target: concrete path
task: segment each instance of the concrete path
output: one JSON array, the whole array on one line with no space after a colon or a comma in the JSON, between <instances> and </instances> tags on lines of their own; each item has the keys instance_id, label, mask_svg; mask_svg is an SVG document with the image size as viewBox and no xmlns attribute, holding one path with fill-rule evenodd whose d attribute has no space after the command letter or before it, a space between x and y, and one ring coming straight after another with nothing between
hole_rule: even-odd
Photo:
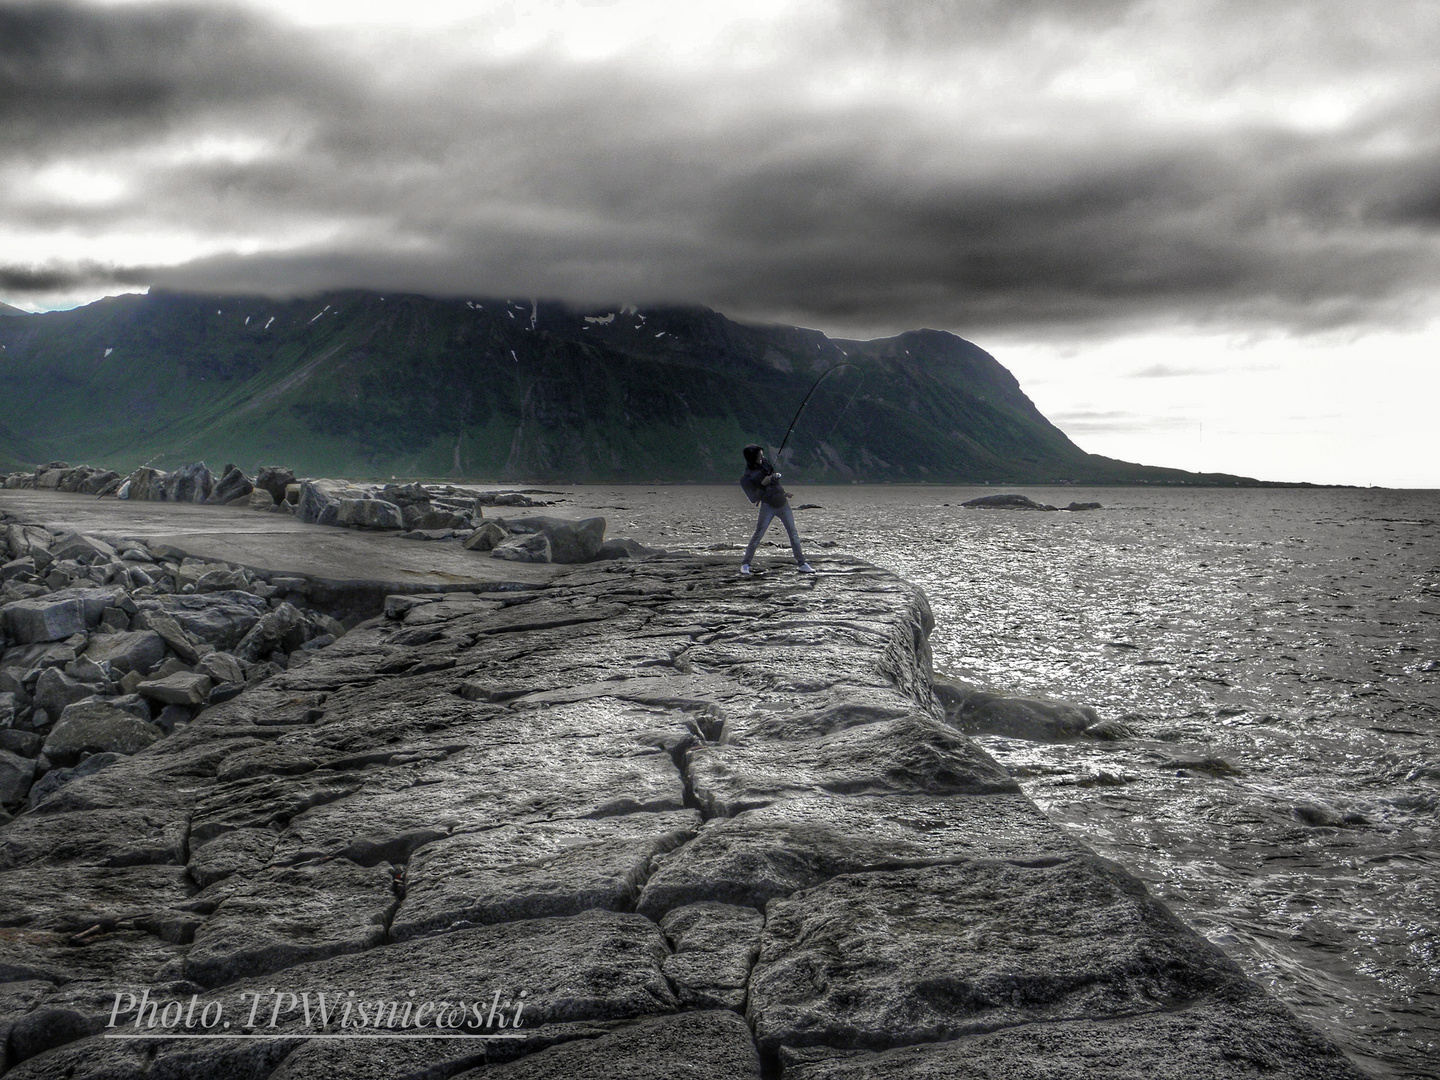
<instances>
[{"instance_id":1,"label":"concrete path","mask_svg":"<svg viewBox=\"0 0 1440 1080\"><path fill-rule=\"evenodd\" d=\"M95 498L89 495L31 490L0 490L0 510L23 520L38 522L55 531L72 530L92 535L140 539L150 546L166 545L188 556L220 560L255 570L304 576L334 585L367 582L384 583L393 593L420 589L545 583L568 570L562 566L510 562L468 552L457 543L404 540L395 535L305 524L286 513L266 513L221 506Z\"/></svg>"}]
</instances>

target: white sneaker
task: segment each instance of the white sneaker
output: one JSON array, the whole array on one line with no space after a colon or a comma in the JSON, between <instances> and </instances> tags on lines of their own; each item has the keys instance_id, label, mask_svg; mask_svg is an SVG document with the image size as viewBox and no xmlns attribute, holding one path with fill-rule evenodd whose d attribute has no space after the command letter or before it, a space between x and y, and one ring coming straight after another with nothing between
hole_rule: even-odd
<instances>
[{"instance_id":1,"label":"white sneaker","mask_svg":"<svg viewBox=\"0 0 1440 1080\"><path fill-rule=\"evenodd\" d=\"M804 574L812 574L818 572L807 562L800 564L797 568L797 572Z\"/></svg>"},{"instance_id":2,"label":"white sneaker","mask_svg":"<svg viewBox=\"0 0 1440 1080\"><path fill-rule=\"evenodd\" d=\"M740 570L740 574L743 576L752 576L752 571L749 563L742 563Z\"/></svg>"}]
</instances>

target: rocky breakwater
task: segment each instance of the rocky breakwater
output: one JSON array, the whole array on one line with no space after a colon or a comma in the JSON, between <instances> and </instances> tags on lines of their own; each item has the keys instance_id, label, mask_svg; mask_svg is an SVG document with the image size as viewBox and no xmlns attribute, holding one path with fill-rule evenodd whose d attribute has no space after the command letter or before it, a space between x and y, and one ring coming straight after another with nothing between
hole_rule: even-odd
<instances>
[{"instance_id":1,"label":"rocky breakwater","mask_svg":"<svg viewBox=\"0 0 1440 1080\"><path fill-rule=\"evenodd\" d=\"M0 514L0 719L0 823L32 807L65 784L109 766L182 728L208 707L227 700L280 671L297 666L346 631L334 618L291 604L294 594L239 567L153 551L138 541L56 532Z\"/></svg>"},{"instance_id":2,"label":"rocky breakwater","mask_svg":"<svg viewBox=\"0 0 1440 1080\"><path fill-rule=\"evenodd\" d=\"M0 830L0 1033L11 1078L270 1077L801 1077L1356 1077L1350 1066L1129 878L1052 827L993 760L946 720L929 683L929 607L917 589L865 563L825 561L818 577L736 578L732 559L669 558L587 565L532 593L393 597L383 616L199 717L171 738L63 786Z\"/></svg>"}]
</instances>

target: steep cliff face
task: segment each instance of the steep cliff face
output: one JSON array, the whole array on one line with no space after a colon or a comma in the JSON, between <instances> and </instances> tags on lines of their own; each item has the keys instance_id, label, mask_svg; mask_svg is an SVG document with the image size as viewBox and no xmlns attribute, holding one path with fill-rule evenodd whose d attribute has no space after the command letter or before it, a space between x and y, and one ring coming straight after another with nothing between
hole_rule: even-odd
<instances>
[{"instance_id":1,"label":"steep cliff face","mask_svg":"<svg viewBox=\"0 0 1440 1080\"><path fill-rule=\"evenodd\" d=\"M50 457L94 460L120 469L153 459L162 466L201 458L253 464L274 458L304 471L359 476L463 474L475 478L588 481L732 480L737 447L749 441L778 445L797 406L823 371L845 363L815 391L791 438L785 464L811 481L1102 482L1198 480L1191 474L1147 468L1085 454L1040 414L1008 371L976 345L943 331L923 330L869 342L833 340L814 330L743 325L702 307L579 309L549 302L447 299L351 292L285 301L156 292L104 300L77 310L0 319L0 377L7 390L0 454L14 464Z\"/></svg>"}]
</instances>

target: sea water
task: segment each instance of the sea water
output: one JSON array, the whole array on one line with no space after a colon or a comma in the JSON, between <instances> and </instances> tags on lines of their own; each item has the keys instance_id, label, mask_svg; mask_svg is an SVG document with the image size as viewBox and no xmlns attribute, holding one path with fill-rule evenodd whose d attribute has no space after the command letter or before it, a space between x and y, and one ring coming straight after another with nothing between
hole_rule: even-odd
<instances>
[{"instance_id":1,"label":"sea water","mask_svg":"<svg viewBox=\"0 0 1440 1080\"><path fill-rule=\"evenodd\" d=\"M1051 697L1091 706L1133 733L1116 741L1037 742L978 736L1053 820L1148 883L1152 891L1377 1077L1432 1077L1440 1073L1440 518L1440 492L1305 489L1079 488L1022 489L1032 499L1058 505L1097 500L1100 510L1056 513L962 508L968 499L1006 489L923 486L794 487L793 505L812 555L840 552L862 556L924 587L938 620L931 640L937 673L1008 693ZM737 551L748 538L755 516L737 487L590 488L568 490L565 503L607 514L610 531L669 547ZM784 530L777 521L756 563L792 573Z\"/></svg>"}]
</instances>

